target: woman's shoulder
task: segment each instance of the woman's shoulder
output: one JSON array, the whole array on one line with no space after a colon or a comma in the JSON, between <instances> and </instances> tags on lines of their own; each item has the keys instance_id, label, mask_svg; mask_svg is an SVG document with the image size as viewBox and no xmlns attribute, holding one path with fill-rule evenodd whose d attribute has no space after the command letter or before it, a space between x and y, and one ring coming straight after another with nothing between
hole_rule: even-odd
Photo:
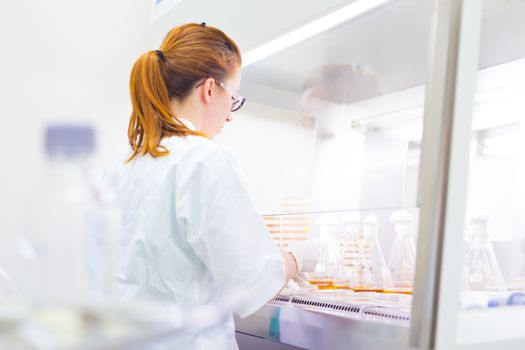
<instances>
[{"instance_id":1,"label":"woman's shoulder","mask_svg":"<svg viewBox=\"0 0 525 350\"><path fill-rule=\"evenodd\" d=\"M209 159L222 158L226 157L228 159L232 157L231 153L228 148L214 141L204 137L191 135L189 135L183 138L179 137L173 137L166 140L165 146L171 154L184 153L185 156L196 157L204 160Z\"/></svg>"}]
</instances>

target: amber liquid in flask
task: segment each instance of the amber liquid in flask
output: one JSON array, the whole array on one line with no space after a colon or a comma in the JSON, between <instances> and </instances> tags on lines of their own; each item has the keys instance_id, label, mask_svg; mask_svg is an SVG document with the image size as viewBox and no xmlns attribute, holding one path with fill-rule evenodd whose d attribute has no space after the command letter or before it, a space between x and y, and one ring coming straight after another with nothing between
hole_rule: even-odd
<instances>
[{"instance_id":1,"label":"amber liquid in flask","mask_svg":"<svg viewBox=\"0 0 525 350\"><path fill-rule=\"evenodd\" d=\"M373 215L368 215L363 220L363 236L359 243L360 245L360 256L357 271L357 280L352 289L358 292L380 292L387 287L391 287L392 283L389 270L386 264L383 252L378 239L378 218Z\"/></svg>"},{"instance_id":2,"label":"amber liquid in flask","mask_svg":"<svg viewBox=\"0 0 525 350\"><path fill-rule=\"evenodd\" d=\"M337 274L339 254L339 248L335 233L335 228L337 224L337 220L335 216L331 215L320 215L315 224L319 226L319 242L321 249L321 253L319 261L314 271L310 274L309 283L316 285L320 289L332 289L334 278Z\"/></svg>"},{"instance_id":3,"label":"amber liquid in flask","mask_svg":"<svg viewBox=\"0 0 525 350\"><path fill-rule=\"evenodd\" d=\"M391 272L392 282L391 288L385 288L385 292L408 294L412 293L413 284L415 272L415 247L412 238L412 231L413 215L403 210L393 212L390 218L394 225L394 230L396 234L396 238L393 243L389 261L389 268Z\"/></svg>"},{"instance_id":4,"label":"amber liquid in flask","mask_svg":"<svg viewBox=\"0 0 525 350\"><path fill-rule=\"evenodd\" d=\"M340 221L345 225L344 234L339 239L339 245L340 251L338 264L337 275L334 281L334 289L350 289L350 282L355 279L356 274L356 270L359 252L357 240L359 235L361 217L359 213L352 212L343 214L340 218Z\"/></svg>"}]
</instances>

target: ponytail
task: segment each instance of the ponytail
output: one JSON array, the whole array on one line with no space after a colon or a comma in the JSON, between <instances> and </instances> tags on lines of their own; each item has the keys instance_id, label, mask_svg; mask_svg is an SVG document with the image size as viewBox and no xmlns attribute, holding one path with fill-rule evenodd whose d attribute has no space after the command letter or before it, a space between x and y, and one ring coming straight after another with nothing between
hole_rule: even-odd
<instances>
[{"instance_id":1,"label":"ponytail","mask_svg":"<svg viewBox=\"0 0 525 350\"><path fill-rule=\"evenodd\" d=\"M169 102L169 94L162 76L162 72L165 58L157 51L146 52L137 60L132 69L130 81L130 91L132 106L132 112L128 129L129 142L133 152L128 162L140 155L150 154L154 157L164 156L170 153L159 142L167 135L185 136L190 135L206 136L204 134L192 130L187 127L171 112Z\"/></svg>"}]
</instances>

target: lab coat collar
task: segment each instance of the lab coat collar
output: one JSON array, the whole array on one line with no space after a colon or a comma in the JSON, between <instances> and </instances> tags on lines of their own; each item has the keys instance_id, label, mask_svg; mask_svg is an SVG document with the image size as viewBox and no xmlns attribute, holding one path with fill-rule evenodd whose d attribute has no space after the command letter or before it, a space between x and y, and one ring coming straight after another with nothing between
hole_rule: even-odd
<instances>
[{"instance_id":1,"label":"lab coat collar","mask_svg":"<svg viewBox=\"0 0 525 350\"><path fill-rule=\"evenodd\" d=\"M196 131L195 125L190 121L184 118L180 117L178 119L188 128L194 131Z\"/></svg>"}]
</instances>

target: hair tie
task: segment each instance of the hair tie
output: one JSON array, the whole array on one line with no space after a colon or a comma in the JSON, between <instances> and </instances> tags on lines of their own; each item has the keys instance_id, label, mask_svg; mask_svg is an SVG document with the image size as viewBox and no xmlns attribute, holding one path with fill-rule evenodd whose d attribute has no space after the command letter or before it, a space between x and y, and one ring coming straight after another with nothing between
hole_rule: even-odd
<instances>
[{"instance_id":1,"label":"hair tie","mask_svg":"<svg viewBox=\"0 0 525 350\"><path fill-rule=\"evenodd\" d=\"M164 62L165 61L165 57L164 53L160 50L155 50L156 53L159 59Z\"/></svg>"},{"instance_id":2,"label":"hair tie","mask_svg":"<svg viewBox=\"0 0 525 350\"><path fill-rule=\"evenodd\" d=\"M206 23L205 22L201 22L200 26L205 27L206 25Z\"/></svg>"}]
</instances>

